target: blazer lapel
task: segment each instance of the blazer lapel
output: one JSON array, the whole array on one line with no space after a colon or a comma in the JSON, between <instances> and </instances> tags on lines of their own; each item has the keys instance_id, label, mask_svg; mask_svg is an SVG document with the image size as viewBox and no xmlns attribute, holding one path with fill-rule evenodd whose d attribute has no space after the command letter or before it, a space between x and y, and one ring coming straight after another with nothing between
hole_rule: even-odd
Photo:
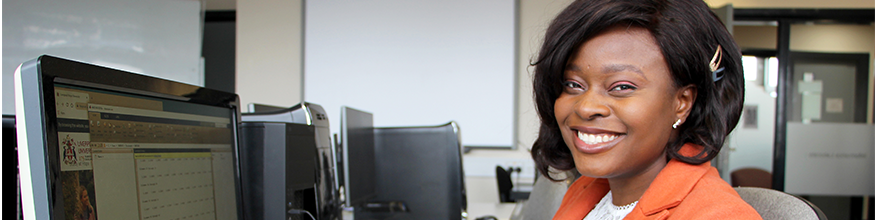
<instances>
[{"instance_id":1,"label":"blazer lapel","mask_svg":"<svg viewBox=\"0 0 875 220\"><path fill-rule=\"evenodd\" d=\"M570 194L566 193L563 199L562 204L563 204L554 217L554 220L559 219L563 220L567 219L578 220L583 219L607 193L610 189L607 179L599 179L583 176L570 186L569 192L577 192ZM570 188L576 188L581 186L583 190L573 190Z\"/></svg>"},{"instance_id":2,"label":"blazer lapel","mask_svg":"<svg viewBox=\"0 0 875 220\"><path fill-rule=\"evenodd\" d=\"M675 160L671 160L656 177L639 201L636 208L639 212L633 211L633 213L642 214L645 216L660 218L657 216L663 216L667 217L669 213L669 209L673 208L680 204L684 199L692 190L697 183L707 172L710 167L710 161L699 165L694 165ZM681 150L682 155L694 156L701 151L701 147L687 143Z\"/></svg>"}]
</instances>

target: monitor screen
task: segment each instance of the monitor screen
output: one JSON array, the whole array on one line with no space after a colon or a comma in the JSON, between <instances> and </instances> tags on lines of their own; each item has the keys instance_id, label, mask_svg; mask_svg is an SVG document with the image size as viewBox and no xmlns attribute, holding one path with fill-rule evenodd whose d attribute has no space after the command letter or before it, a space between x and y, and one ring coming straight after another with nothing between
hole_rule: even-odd
<instances>
[{"instance_id":1,"label":"monitor screen","mask_svg":"<svg viewBox=\"0 0 875 220\"><path fill-rule=\"evenodd\" d=\"M22 178L22 195L25 219L237 219L241 217L237 155L237 95L47 56L43 56L20 66L16 78L16 118L25 124L18 127Z\"/></svg>"},{"instance_id":2,"label":"monitor screen","mask_svg":"<svg viewBox=\"0 0 875 220\"><path fill-rule=\"evenodd\" d=\"M345 106L341 108L341 139L343 160L342 162L346 200L344 205L351 207L364 204L367 200L376 196L376 176L375 153L375 142L374 135L373 114Z\"/></svg>"}]
</instances>

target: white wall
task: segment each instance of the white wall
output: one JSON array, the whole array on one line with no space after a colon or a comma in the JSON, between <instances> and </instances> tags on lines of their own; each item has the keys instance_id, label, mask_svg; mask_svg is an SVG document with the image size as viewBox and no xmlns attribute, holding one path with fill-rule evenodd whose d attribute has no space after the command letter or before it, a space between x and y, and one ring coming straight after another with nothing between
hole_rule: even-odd
<instances>
[{"instance_id":1,"label":"white wall","mask_svg":"<svg viewBox=\"0 0 875 220\"><path fill-rule=\"evenodd\" d=\"M463 146L512 146L513 138L515 75L515 17L516 1L498 0L451 0L435 1L375 0L356 2L330 1L321 0L305 2L304 69L304 100L320 104L330 117L340 115L339 109L345 105L374 113L374 126L381 127L436 125L454 121L461 127ZM332 132L339 132L339 120L330 120Z\"/></svg>"},{"instance_id":2,"label":"white wall","mask_svg":"<svg viewBox=\"0 0 875 220\"><path fill-rule=\"evenodd\" d=\"M303 7L302 0L238 0L237 4L236 57L236 91L240 97L241 104L257 103L281 106L292 106L302 101L302 25ZM244 106L244 112L249 110Z\"/></svg>"}]
</instances>

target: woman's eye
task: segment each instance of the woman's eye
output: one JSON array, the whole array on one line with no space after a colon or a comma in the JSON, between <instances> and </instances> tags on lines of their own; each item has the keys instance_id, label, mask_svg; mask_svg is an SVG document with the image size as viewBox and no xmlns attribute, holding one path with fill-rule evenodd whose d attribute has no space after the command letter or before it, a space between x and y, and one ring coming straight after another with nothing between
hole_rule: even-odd
<instances>
[{"instance_id":1,"label":"woman's eye","mask_svg":"<svg viewBox=\"0 0 875 220\"><path fill-rule=\"evenodd\" d=\"M563 83L563 87L565 87L567 89L582 89L582 85L579 84L579 83L572 81L567 81Z\"/></svg>"},{"instance_id":2,"label":"woman's eye","mask_svg":"<svg viewBox=\"0 0 875 220\"><path fill-rule=\"evenodd\" d=\"M626 84L621 84L612 88L611 91L620 91L633 90L638 89L632 85Z\"/></svg>"}]
</instances>

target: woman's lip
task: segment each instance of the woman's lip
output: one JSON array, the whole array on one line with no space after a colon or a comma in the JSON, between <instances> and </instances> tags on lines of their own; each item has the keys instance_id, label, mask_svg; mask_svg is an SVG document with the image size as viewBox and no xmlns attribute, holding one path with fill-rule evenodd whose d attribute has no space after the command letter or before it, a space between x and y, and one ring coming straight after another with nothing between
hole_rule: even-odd
<instances>
[{"instance_id":1,"label":"woman's lip","mask_svg":"<svg viewBox=\"0 0 875 220\"><path fill-rule=\"evenodd\" d=\"M621 132L612 131L603 129L588 127L570 127L573 132L574 130L575 134L576 135L577 135L576 132L582 132L590 134L612 133L620 134Z\"/></svg>"},{"instance_id":2,"label":"woman's lip","mask_svg":"<svg viewBox=\"0 0 875 220\"><path fill-rule=\"evenodd\" d=\"M612 148L620 141L625 137L625 134L611 133L611 135L617 136L613 140L609 141L602 142L594 144L589 144L577 137L581 131L577 130L573 130L574 132L574 144L576 149L583 153L588 154L596 154L604 152L609 150ZM592 131L592 129L589 130Z\"/></svg>"}]
</instances>

